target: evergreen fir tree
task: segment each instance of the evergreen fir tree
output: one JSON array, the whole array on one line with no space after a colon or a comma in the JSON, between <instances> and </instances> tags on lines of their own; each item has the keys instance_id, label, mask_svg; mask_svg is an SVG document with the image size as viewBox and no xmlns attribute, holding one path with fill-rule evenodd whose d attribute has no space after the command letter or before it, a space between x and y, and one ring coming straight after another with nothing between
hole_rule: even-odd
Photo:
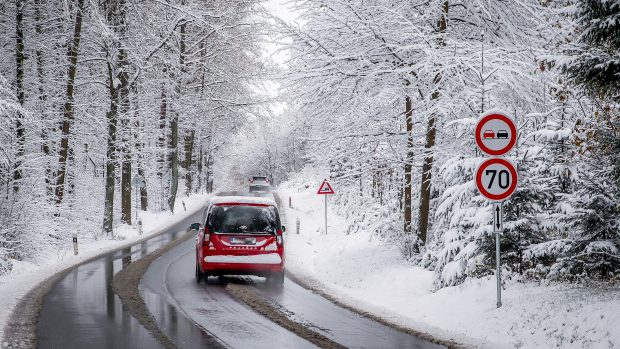
<instances>
[{"instance_id":1,"label":"evergreen fir tree","mask_svg":"<svg viewBox=\"0 0 620 349\"><path fill-rule=\"evenodd\" d=\"M618 168L620 145L617 135L613 144L616 155L596 156L587 171L582 171L580 185L576 199L577 212L568 218L569 226L575 230L575 237L568 246L565 257L560 259L552 269L552 276L563 278L569 278L580 277L602 279L614 279L620 270L620 193L617 179L612 175Z\"/></svg>"},{"instance_id":2,"label":"evergreen fir tree","mask_svg":"<svg viewBox=\"0 0 620 349\"><path fill-rule=\"evenodd\" d=\"M583 0L578 2L575 15L577 19L579 34L573 46L568 52L569 59L561 63L561 67L568 75L575 84L585 87L592 95L602 99L620 100L620 55L620 2L616 1L596 0Z\"/></svg>"},{"instance_id":3,"label":"evergreen fir tree","mask_svg":"<svg viewBox=\"0 0 620 349\"><path fill-rule=\"evenodd\" d=\"M572 47L567 53L569 57L560 64L561 69L567 74L573 83L584 88L596 103L597 109L593 116L585 121L583 136L578 145L584 161L580 169L573 206L577 209L565 218L571 230L560 251L560 257L551 269L551 277L572 279L581 277L590 278L613 279L620 270L620 119L617 102L620 98L620 1L585 0L578 3L575 14L578 24L579 35Z\"/></svg>"},{"instance_id":4,"label":"evergreen fir tree","mask_svg":"<svg viewBox=\"0 0 620 349\"><path fill-rule=\"evenodd\" d=\"M503 203L504 217L504 229L500 237L502 265L510 271L522 274L533 266L528 259L523 256L531 245L544 242L547 238L546 230L550 227L545 223L548 207L554 197L549 187L552 182L545 168L544 151L531 147L536 153L529 152L524 155L518 166L519 174L519 186L513 195ZM480 268L495 269L495 234L487 234L482 237L480 244L484 257L483 262ZM544 173L538 173L542 169Z\"/></svg>"}]
</instances>

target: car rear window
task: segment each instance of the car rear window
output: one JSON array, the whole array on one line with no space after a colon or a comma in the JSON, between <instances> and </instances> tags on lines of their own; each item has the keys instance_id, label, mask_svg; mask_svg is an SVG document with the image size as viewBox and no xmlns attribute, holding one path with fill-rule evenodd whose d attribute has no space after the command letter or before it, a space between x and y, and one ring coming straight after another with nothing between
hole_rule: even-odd
<instances>
[{"instance_id":1,"label":"car rear window","mask_svg":"<svg viewBox=\"0 0 620 349\"><path fill-rule=\"evenodd\" d=\"M270 190L270 186L266 185L253 185L249 187L249 191L252 192L269 192Z\"/></svg>"},{"instance_id":2,"label":"car rear window","mask_svg":"<svg viewBox=\"0 0 620 349\"><path fill-rule=\"evenodd\" d=\"M214 206L209 217L209 224L215 233L232 234L249 234L264 233L275 234L279 224L278 216L275 207L271 206L260 206L238 205L224 206Z\"/></svg>"}]
</instances>

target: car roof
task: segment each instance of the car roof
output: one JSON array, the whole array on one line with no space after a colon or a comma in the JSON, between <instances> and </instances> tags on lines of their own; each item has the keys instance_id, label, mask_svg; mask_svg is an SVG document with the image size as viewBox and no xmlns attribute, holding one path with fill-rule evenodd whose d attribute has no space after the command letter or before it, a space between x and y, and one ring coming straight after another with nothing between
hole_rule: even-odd
<instances>
[{"instance_id":1,"label":"car roof","mask_svg":"<svg viewBox=\"0 0 620 349\"><path fill-rule=\"evenodd\" d=\"M271 197L267 197L258 195L254 195L247 193L239 195L217 195L209 199L209 205L228 204L245 204L264 205L277 206L275 202ZM221 193L224 194L230 194L228 193ZM236 194L241 194L239 193L233 193Z\"/></svg>"}]
</instances>

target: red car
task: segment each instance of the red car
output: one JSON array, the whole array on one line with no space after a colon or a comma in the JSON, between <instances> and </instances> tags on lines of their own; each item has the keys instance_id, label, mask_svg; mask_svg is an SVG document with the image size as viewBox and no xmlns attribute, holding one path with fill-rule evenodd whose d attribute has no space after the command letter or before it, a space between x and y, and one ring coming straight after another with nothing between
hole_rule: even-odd
<instances>
[{"instance_id":1,"label":"red car","mask_svg":"<svg viewBox=\"0 0 620 349\"><path fill-rule=\"evenodd\" d=\"M483 134L483 138L485 139L489 138L494 139L495 137L495 133L491 130L485 130Z\"/></svg>"},{"instance_id":2,"label":"red car","mask_svg":"<svg viewBox=\"0 0 620 349\"><path fill-rule=\"evenodd\" d=\"M198 230L196 241L196 279L198 283L209 276L234 275L253 275L266 277L268 282L278 285L282 285L284 281L284 266L285 260L283 234L285 227L281 225L278 211L275 203L271 198L244 196L222 196L211 199L204 213L202 222L192 224L192 228Z\"/></svg>"}]
</instances>

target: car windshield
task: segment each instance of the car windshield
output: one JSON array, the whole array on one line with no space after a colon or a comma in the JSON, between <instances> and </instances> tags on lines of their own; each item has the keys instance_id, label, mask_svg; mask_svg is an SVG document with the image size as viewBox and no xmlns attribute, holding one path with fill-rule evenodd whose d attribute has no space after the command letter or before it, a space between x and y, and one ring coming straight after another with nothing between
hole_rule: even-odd
<instances>
[{"instance_id":1,"label":"car windshield","mask_svg":"<svg viewBox=\"0 0 620 349\"><path fill-rule=\"evenodd\" d=\"M278 226L277 211L273 206L264 206L234 205L229 206L215 206L213 209L209 219L210 226L215 233L234 234L245 234L266 233L275 234Z\"/></svg>"}]
</instances>

